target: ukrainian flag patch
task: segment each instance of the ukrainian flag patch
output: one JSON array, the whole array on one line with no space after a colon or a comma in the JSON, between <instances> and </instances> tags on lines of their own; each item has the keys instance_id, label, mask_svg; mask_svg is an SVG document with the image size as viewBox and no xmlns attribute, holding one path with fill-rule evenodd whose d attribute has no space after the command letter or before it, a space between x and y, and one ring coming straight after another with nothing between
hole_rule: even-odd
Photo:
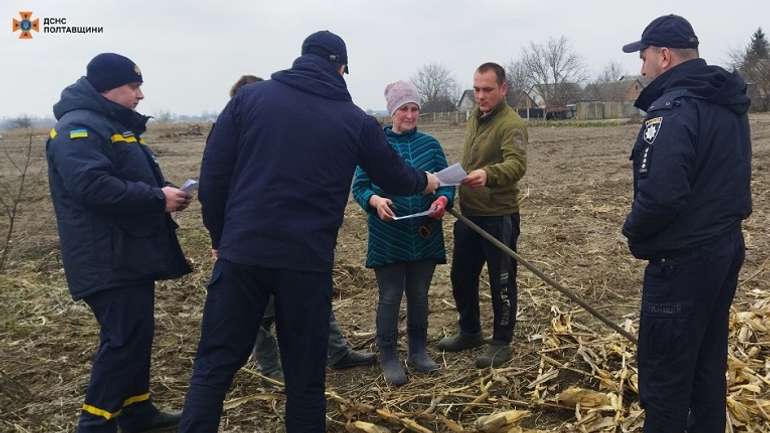
<instances>
[{"instance_id":1,"label":"ukrainian flag patch","mask_svg":"<svg viewBox=\"0 0 770 433\"><path fill-rule=\"evenodd\" d=\"M88 138L88 131L85 129L75 129L70 131L70 139Z\"/></svg>"}]
</instances>

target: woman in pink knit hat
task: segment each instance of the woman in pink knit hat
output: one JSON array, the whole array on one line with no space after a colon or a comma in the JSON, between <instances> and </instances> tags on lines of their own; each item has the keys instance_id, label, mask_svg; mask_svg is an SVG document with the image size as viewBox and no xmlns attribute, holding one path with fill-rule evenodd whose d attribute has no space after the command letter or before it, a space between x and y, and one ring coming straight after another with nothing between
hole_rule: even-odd
<instances>
[{"instance_id":1,"label":"woman in pink knit hat","mask_svg":"<svg viewBox=\"0 0 770 433\"><path fill-rule=\"evenodd\" d=\"M439 365L433 361L427 351L428 301L427 295L436 264L446 264L446 258L441 220L447 207L451 205L454 195L454 187L441 187L432 195L395 196L386 194L358 166L352 187L354 198L368 215L368 248L366 266L375 270L379 293L376 323L379 358L386 382L396 386L406 384L406 374L398 355L398 322L401 299L406 291L407 303L408 365L411 370L427 374L439 369ZM397 81L384 88L387 107L392 119L392 126L385 126L384 131L390 143L406 162L420 170L435 172L447 167L446 157L438 141L430 135L418 131L416 126L420 112L420 99L414 84L404 81ZM393 220L394 217L421 212L432 209L431 215L403 220Z\"/></svg>"}]
</instances>

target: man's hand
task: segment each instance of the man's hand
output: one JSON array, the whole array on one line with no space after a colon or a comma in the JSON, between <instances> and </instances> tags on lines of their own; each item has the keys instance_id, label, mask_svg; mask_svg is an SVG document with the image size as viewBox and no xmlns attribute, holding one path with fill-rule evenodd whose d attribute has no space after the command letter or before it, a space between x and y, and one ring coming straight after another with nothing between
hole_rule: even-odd
<instances>
[{"instance_id":1,"label":"man's hand","mask_svg":"<svg viewBox=\"0 0 770 433\"><path fill-rule=\"evenodd\" d=\"M435 190L439 188L440 182L438 178L434 174L426 172L427 180L426 187L422 194L434 194Z\"/></svg>"},{"instance_id":2,"label":"man's hand","mask_svg":"<svg viewBox=\"0 0 770 433\"><path fill-rule=\"evenodd\" d=\"M462 184L472 188L480 188L486 185L487 178L487 174L485 170L481 169L472 170L462 181Z\"/></svg>"},{"instance_id":3,"label":"man's hand","mask_svg":"<svg viewBox=\"0 0 770 433\"><path fill-rule=\"evenodd\" d=\"M378 217L384 221L392 221L395 216L392 207L392 201L389 199L381 197L377 195L372 195L369 200L369 205L377 210Z\"/></svg>"},{"instance_id":4,"label":"man's hand","mask_svg":"<svg viewBox=\"0 0 770 433\"><path fill-rule=\"evenodd\" d=\"M218 260L218 249L211 249L212 258L215 260Z\"/></svg>"},{"instance_id":5,"label":"man's hand","mask_svg":"<svg viewBox=\"0 0 770 433\"><path fill-rule=\"evenodd\" d=\"M165 211L169 213L183 210L189 206L192 197L187 193L177 188L168 186L162 188L162 192L164 193L166 206L165 207Z\"/></svg>"},{"instance_id":6,"label":"man's hand","mask_svg":"<svg viewBox=\"0 0 770 433\"><path fill-rule=\"evenodd\" d=\"M447 196L439 196L431 205L432 213L428 215L431 218L440 219L444 216L448 202Z\"/></svg>"}]
</instances>

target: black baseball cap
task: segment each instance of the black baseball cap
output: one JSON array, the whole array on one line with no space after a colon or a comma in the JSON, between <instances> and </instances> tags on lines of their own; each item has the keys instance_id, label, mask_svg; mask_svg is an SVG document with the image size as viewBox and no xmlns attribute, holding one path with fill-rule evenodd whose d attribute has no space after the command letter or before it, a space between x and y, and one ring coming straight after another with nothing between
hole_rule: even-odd
<instances>
[{"instance_id":1,"label":"black baseball cap","mask_svg":"<svg viewBox=\"0 0 770 433\"><path fill-rule=\"evenodd\" d=\"M303 42L301 52L302 55L309 54L317 55L328 60L332 63L345 65L344 73L349 73L346 46L344 40L339 36L327 30L323 30L314 33L308 36Z\"/></svg>"},{"instance_id":2,"label":"black baseball cap","mask_svg":"<svg viewBox=\"0 0 770 433\"><path fill-rule=\"evenodd\" d=\"M644 30L642 34L641 40L624 45L622 49L624 53L631 53L641 51L650 46L685 49L698 47L699 41L690 23L684 18L677 15L671 14L659 17L652 21Z\"/></svg>"}]
</instances>

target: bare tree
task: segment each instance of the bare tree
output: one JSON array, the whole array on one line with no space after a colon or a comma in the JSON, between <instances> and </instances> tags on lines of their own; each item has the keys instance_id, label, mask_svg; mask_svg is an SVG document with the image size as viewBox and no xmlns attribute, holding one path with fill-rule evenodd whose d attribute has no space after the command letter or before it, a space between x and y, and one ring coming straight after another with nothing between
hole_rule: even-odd
<instances>
[{"instance_id":1,"label":"bare tree","mask_svg":"<svg viewBox=\"0 0 770 433\"><path fill-rule=\"evenodd\" d=\"M509 90L526 91L530 89L532 85L531 78L528 72L525 64L521 61L512 61L506 66L506 77Z\"/></svg>"},{"instance_id":2,"label":"bare tree","mask_svg":"<svg viewBox=\"0 0 770 433\"><path fill-rule=\"evenodd\" d=\"M612 101L621 99L626 89L618 86L607 85L607 83L617 82L626 75L625 71L619 63L611 60L596 77L593 81L586 85L583 93L585 97L592 100L605 101Z\"/></svg>"},{"instance_id":3,"label":"bare tree","mask_svg":"<svg viewBox=\"0 0 770 433\"><path fill-rule=\"evenodd\" d=\"M577 98L580 88L578 83L585 81L585 67L581 58L570 47L567 38L562 35L559 39L551 38L544 43L539 44L532 42L522 50L521 61L533 85L533 89L542 99L547 107L561 106Z\"/></svg>"},{"instance_id":4,"label":"bare tree","mask_svg":"<svg viewBox=\"0 0 770 433\"><path fill-rule=\"evenodd\" d=\"M23 150L21 161L17 161L11 154L7 146L3 146L4 155L7 160L15 171L10 179L0 179L0 215L3 215L7 221L8 227L2 242L2 252L0 256L0 272L4 271L11 248L16 221L20 213L20 205L24 198L25 188L28 174L32 159L32 143L33 133L29 132L28 142Z\"/></svg>"},{"instance_id":5,"label":"bare tree","mask_svg":"<svg viewBox=\"0 0 770 433\"><path fill-rule=\"evenodd\" d=\"M594 82L601 83L617 81L624 77L626 73L622 65L618 62L614 61L610 61L602 70L596 78Z\"/></svg>"},{"instance_id":6,"label":"bare tree","mask_svg":"<svg viewBox=\"0 0 770 433\"><path fill-rule=\"evenodd\" d=\"M416 87L421 98L422 112L445 112L456 111L456 102L459 97L460 87L450 70L440 64L435 63L425 65L419 69L415 76L413 76L411 80Z\"/></svg>"},{"instance_id":7,"label":"bare tree","mask_svg":"<svg viewBox=\"0 0 770 433\"><path fill-rule=\"evenodd\" d=\"M738 70L749 84L749 94L752 99L752 109L759 111L766 111L770 110L770 44L761 28L759 28L752 36L748 46L743 50L734 50L729 54L733 68Z\"/></svg>"},{"instance_id":8,"label":"bare tree","mask_svg":"<svg viewBox=\"0 0 770 433\"><path fill-rule=\"evenodd\" d=\"M508 86L508 96L507 98L509 105L516 108L526 106L526 102L520 99L527 97L533 84L527 71L526 67L522 61L512 61L506 66L506 79Z\"/></svg>"}]
</instances>

